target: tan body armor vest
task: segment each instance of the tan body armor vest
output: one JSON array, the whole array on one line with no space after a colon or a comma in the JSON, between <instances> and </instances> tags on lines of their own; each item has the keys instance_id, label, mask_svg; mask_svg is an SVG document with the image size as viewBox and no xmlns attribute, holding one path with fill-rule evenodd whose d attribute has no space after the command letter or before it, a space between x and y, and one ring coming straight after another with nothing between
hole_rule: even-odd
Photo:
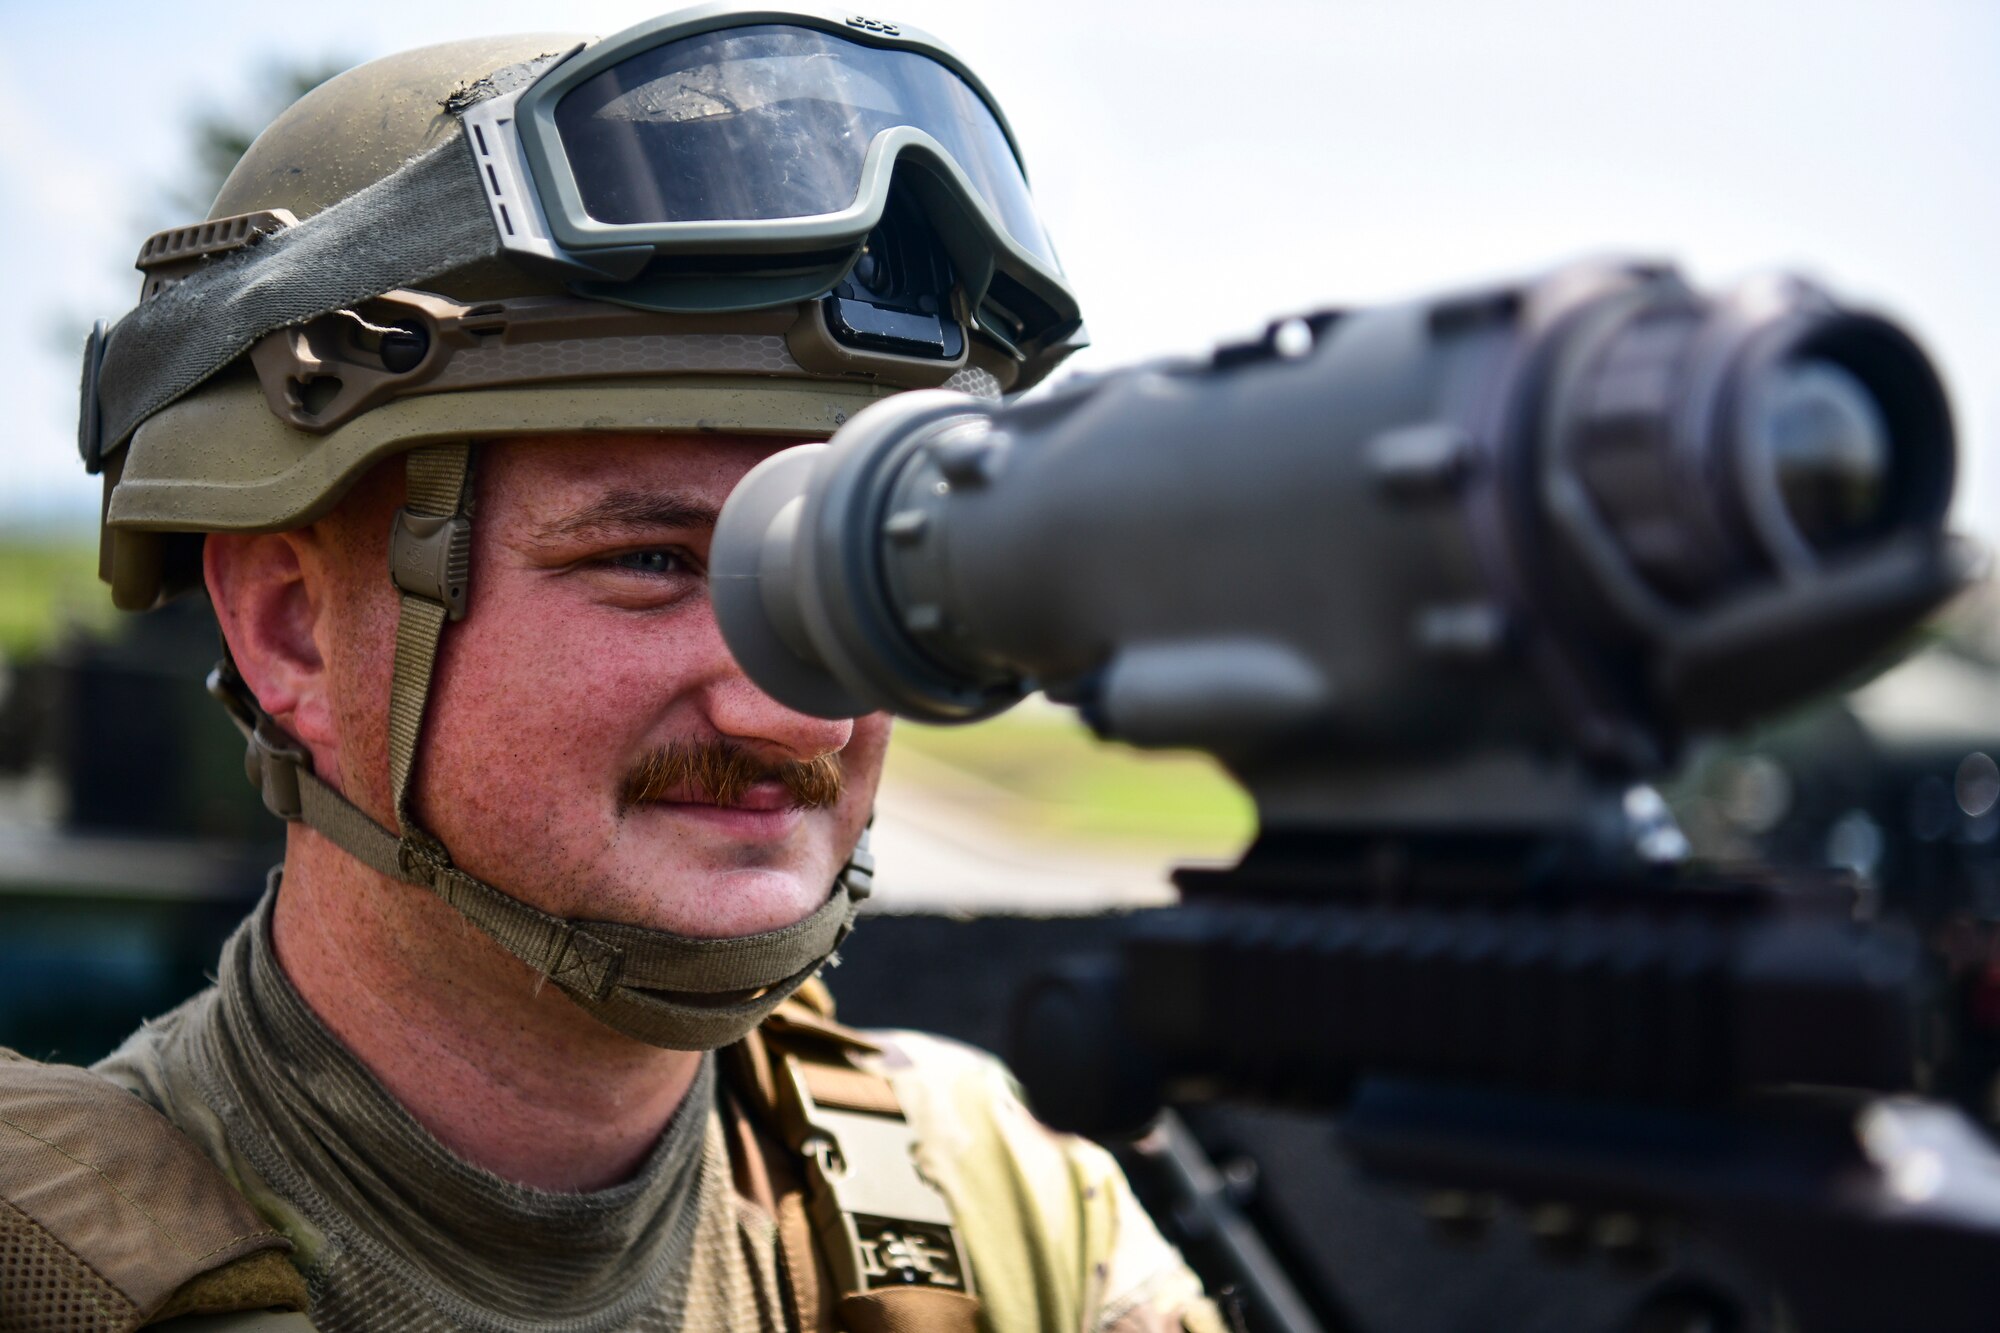
<instances>
[{"instance_id":1,"label":"tan body armor vest","mask_svg":"<svg viewBox=\"0 0 2000 1333\"><path fill-rule=\"evenodd\" d=\"M192 1141L140 1099L85 1069L34 1063L9 1052L0 1055L0 1333L123 1333L147 1326L192 1333L310 1333L305 1282L286 1257L292 1244L252 1208ZM880 1050L868 1037L831 1021L831 998L816 984L785 1004L751 1037L724 1052L724 1109L735 1188L776 1218L793 1324L804 1333L974 1333L980 1308L957 1226L943 1194L919 1173L912 1156L915 1138L890 1081L853 1058Z\"/></svg>"}]
</instances>

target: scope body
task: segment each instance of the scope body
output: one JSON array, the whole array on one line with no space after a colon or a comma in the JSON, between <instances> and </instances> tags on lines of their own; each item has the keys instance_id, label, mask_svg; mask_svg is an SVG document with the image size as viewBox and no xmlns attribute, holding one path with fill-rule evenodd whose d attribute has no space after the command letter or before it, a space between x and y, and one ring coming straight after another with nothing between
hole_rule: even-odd
<instances>
[{"instance_id":1,"label":"scope body","mask_svg":"<svg viewBox=\"0 0 2000 1333\"><path fill-rule=\"evenodd\" d=\"M1265 826L1537 827L1577 820L1633 778L1661 771L1690 730L1731 724L1799 699L1862 665L1966 579L1971 559L1943 530L1954 470L1950 412L1931 364L1899 328L1795 280L1774 280L1711 299L1654 265L1594 265L1467 295L1275 322L1258 341L1071 382L1041 398L994 404L940 391L901 395L858 414L825 446L800 446L755 469L724 508L711 563L722 631L751 677L789 705L829 717L882 709L929 721L976 721L1039 689L1079 708L1101 735L1138 745L1200 748L1218 756L1254 795Z\"/></svg>"},{"instance_id":2,"label":"scope body","mask_svg":"<svg viewBox=\"0 0 2000 1333\"><path fill-rule=\"evenodd\" d=\"M1472 1200L1701 1230L1749 1259L1808 1333L1987 1326L2000 1250L2000 1199L1990 1148L1954 1109L1875 1093L1925 1088L1927 967L1911 931L1855 919L1850 888L1830 878L1697 873L1644 850L1630 784L1667 769L1690 734L1780 710L1874 661L1978 568L1943 526L1954 474L1951 417L1931 363L1900 328L1791 279L1708 297L1657 265L1591 265L1466 295L1278 322L1244 345L1071 382L1044 396L997 405L938 391L901 395L860 412L827 443L786 450L755 468L726 503L711 552L711 592L723 634L750 677L787 705L827 717L882 709L929 721L976 721L1039 688L1121 742L1208 750L1248 787L1263 828L1240 865L1180 871L1181 905L1132 915L1105 953L1061 962L1016 997L1010 1062L1048 1124L1097 1135L1133 1129L1169 1103L1235 1098L1339 1109L1341 1150L1368 1174ZM1630 1327L1734 1327L1742 1308L1662 1287Z\"/></svg>"}]
</instances>

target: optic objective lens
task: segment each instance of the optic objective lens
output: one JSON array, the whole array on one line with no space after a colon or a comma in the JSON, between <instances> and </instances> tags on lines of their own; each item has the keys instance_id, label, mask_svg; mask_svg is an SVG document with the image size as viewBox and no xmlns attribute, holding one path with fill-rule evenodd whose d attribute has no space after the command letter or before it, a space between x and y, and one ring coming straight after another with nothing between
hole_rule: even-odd
<instances>
[{"instance_id":1,"label":"optic objective lens","mask_svg":"<svg viewBox=\"0 0 2000 1333\"><path fill-rule=\"evenodd\" d=\"M1886 418L1874 394L1850 371L1830 360L1804 359L1785 363L1772 371L1756 401L1751 424L1753 447L1760 447L1770 460L1789 515L1803 537L1819 551L1837 549L1878 534L1888 509L1892 441Z\"/></svg>"}]
</instances>

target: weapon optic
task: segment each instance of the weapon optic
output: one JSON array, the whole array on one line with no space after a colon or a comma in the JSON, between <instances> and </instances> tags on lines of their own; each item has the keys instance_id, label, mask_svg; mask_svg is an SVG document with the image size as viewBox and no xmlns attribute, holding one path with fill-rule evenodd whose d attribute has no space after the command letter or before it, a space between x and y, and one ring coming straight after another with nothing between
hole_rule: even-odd
<instances>
[{"instance_id":1,"label":"weapon optic","mask_svg":"<svg viewBox=\"0 0 2000 1333\"><path fill-rule=\"evenodd\" d=\"M1689 737L1791 705L1865 667L1975 573L1977 553L1945 531L1955 448L1946 396L1927 358L1897 325L1787 278L1711 298L1659 266L1597 264L1470 295L1280 321L1254 342L1074 382L1042 398L996 405L941 391L903 395L860 413L828 443L784 451L751 472L724 509L711 556L712 594L724 635L749 674L780 701L824 717L883 710L931 721L976 721L1040 689L1112 740L1212 752L1255 798L1261 836L1237 867L1177 872L1183 905L1135 917L1116 956L1057 971L1022 996L1014 1061L1040 1112L1058 1126L1101 1133L1140 1124L1165 1101L1234 1096L1338 1107L1347 1149L1369 1169L1419 1184L1688 1221L1740 1249L1772 1275L1802 1331L1984 1325L2000 1281L2000 1176L1975 1129L1952 1107L1882 1095L1922 1089L1924 956L1907 931L1857 923L1838 878L1697 870L1644 780L1670 771Z\"/></svg>"}]
</instances>

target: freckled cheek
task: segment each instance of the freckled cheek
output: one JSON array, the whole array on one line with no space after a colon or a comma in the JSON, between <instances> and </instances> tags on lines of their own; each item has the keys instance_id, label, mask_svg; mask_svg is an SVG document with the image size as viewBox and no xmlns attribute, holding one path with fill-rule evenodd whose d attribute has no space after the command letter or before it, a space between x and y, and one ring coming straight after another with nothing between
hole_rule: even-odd
<instances>
[{"instance_id":1,"label":"freckled cheek","mask_svg":"<svg viewBox=\"0 0 2000 1333\"><path fill-rule=\"evenodd\" d=\"M533 753L545 774L593 774L603 770L622 772L636 751L659 733L661 713L672 706L698 673L684 632L676 633L670 623L547 605L503 620L498 616L475 632L469 618L460 628L468 632L457 647L464 674L454 673L454 705L463 705L465 722L483 733L490 747Z\"/></svg>"}]
</instances>

